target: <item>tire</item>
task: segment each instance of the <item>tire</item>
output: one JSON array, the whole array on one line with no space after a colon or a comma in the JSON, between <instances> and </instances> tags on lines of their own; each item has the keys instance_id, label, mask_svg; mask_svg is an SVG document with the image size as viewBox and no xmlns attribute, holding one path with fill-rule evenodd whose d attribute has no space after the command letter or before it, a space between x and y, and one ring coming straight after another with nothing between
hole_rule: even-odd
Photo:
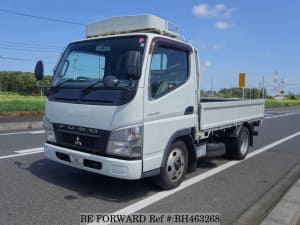
<instances>
[{"instance_id":1,"label":"tire","mask_svg":"<svg viewBox=\"0 0 300 225\"><path fill-rule=\"evenodd\" d=\"M182 141L177 141L173 143L168 151L166 159L162 168L161 167L160 175L154 178L155 179L155 183L163 189L167 190L175 188L179 186L183 180L187 171L188 165L188 155L187 148L184 142Z\"/></svg>"},{"instance_id":2,"label":"tire","mask_svg":"<svg viewBox=\"0 0 300 225\"><path fill-rule=\"evenodd\" d=\"M249 149L250 138L250 134L248 128L244 127L242 127L237 137L229 140L226 144L225 142L226 152L226 157L237 160L241 160L245 158L247 156Z\"/></svg>"}]
</instances>

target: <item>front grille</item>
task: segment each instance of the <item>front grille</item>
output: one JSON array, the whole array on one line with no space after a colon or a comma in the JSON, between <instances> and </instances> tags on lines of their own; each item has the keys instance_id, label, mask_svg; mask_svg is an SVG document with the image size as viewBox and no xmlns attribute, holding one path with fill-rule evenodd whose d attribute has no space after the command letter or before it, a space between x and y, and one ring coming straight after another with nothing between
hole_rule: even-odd
<instances>
[{"instance_id":1,"label":"front grille","mask_svg":"<svg viewBox=\"0 0 300 225\"><path fill-rule=\"evenodd\" d=\"M54 123L53 125L56 138L56 144L63 147L67 147L76 150L95 154L100 155L104 155L109 137L110 131L84 127L75 126L71 125L61 124Z\"/></svg>"},{"instance_id":2,"label":"front grille","mask_svg":"<svg viewBox=\"0 0 300 225\"><path fill-rule=\"evenodd\" d=\"M89 147L91 148L95 147L96 138L92 137L85 136L81 135L76 135L62 132L62 138L64 141L65 142L71 144L75 144L81 146Z\"/></svg>"}]
</instances>

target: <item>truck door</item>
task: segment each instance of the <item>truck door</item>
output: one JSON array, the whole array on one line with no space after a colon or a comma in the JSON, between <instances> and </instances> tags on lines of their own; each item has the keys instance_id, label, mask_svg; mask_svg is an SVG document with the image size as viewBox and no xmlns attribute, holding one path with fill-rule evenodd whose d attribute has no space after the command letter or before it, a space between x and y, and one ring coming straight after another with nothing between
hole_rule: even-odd
<instances>
[{"instance_id":1,"label":"truck door","mask_svg":"<svg viewBox=\"0 0 300 225\"><path fill-rule=\"evenodd\" d=\"M145 83L144 108L144 135L143 158L143 171L145 172L160 168L162 160L163 154L170 139L177 132L186 129L190 129L197 126L197 86L195 78L195 63L193 55L193 51L191 47L180 42L156 38L160 40L154 40L150 52L150 61L147 72Z\"/></svg>"}]
</instances>

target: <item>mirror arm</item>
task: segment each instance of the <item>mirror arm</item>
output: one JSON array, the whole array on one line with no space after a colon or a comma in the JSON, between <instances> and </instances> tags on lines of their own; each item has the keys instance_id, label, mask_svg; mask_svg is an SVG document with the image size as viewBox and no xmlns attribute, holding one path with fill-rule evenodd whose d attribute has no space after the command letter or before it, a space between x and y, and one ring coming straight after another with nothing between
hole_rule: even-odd
<instances>
[{"instance_id":1,"label":"mirror arm","mask_svg":"<svg viewBox=\"0 0 300 225\"><path fill-rule=\"evenodd\" d=\"M40 81L36 81L36 86L39 88L47 88L51 86L49 85L42 85L38 82Z\"/></svg>"}]
</instances>

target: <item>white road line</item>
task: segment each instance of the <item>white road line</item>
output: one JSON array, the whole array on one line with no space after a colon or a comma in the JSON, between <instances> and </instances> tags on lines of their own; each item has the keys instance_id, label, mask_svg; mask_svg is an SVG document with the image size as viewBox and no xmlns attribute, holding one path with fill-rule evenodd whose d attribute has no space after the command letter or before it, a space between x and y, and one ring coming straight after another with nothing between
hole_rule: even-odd
<instances>
[{"instance_id":1,"label":"white road line","mask_svg":"<svg viewBox=\"0 0 300 225\"><path fill-rule=\"evenodd\" d=\"M43 134L44 132L44 130L40 130L36 131L32 131L20 132L8 133L4 133L0 134L0 136L14 135L23 134Z\"/></svg>"},{"instance_id":2,"label":"white road line","mask_svg":"<svg viewBox=\"0 0 300 225\"><path fill-rule=\"evenodd\" d=\"M25 155L28 155L40 153L44 151L43 147L39 147L41 148L33 148L36 150L30 149L15 151L16 152L20 152L20 153L3 156L0 156L0 159L4 159L9 158L17 157ZM22 152L24 153L21 153Z\"/></svg>"},{"instance_id":3,"label":"white road line","mask_svg":"<svg viewBox=\"0 0 300 225\"><path fill-rule=\"evenodd\" d=\"M265 119L275 118L287 116L291 116L289 115L278 115L274 116L266 117Z\"/></svg>"},{"instance_id":4,"label":"white road line","mask_svg":"<svg viewBox=\"0 0 300 225\"><path fill-rule=\"evenodd\" d=\"M44 134L46 132L43 130L37 130L39 131L33 131L29 133L31 134Z\"/></svg>"},{"instance_id":5,"label":"white road line","mask_svg":"<svg viewBox=\"0 0 300 225\"><path fill-rule=\"evenodd\" d=\"M186 188L192 185L210 177L216 174L243 162L257 155L267 151L287 141L300 135L300 131L295 133L270 144L254 151L248 154L247 158L242 161L231 161L220 166L198 175L183 182L178 188L166 191L162 191L135 203L117 211L110 215L129 215L134 213L165 198ZM91 223L88 225L95 225L99 223ZM110 224L108 223L101 223L102 224Z\"/></svg>"},{"instance_id":6,"label":"white road line","mask_svg":"<svg viewBox=\"0 0 300 225\"><path fill-rule=\"evenodd\" d=\"M0 159L5 159L10 158L17 157L25 155L29 155L34 154L41 153L44 151L42 150L40 151L31 152L20 154L11 154L13 155L0 156Z\"/></svg>"},{"instance_id":7,"label":"white road line","mask_svg":"<svg viewBox=\"0 0 300 225\"><path fill-rule=\"evenodd\" d=\"M17 153L21 154L26 153L35 152L43 150L43 147L38 147L40 148L34 148L22 150L14 151Z\"/></svg>"},{"instance_id":8,"label":"white road line","mask_svg":"<svg viewBox=\"0 0 300 225\"><path fill-rule=\"evenodd\" d=\"M271 116L275 114L265 113L265 116Z\"/></svg>"},{"instance_id":9,"label":"white road line","mask_svg":"<svg viewBox=\"0 0 300 225\"><path fill-rule=\"evenodd\" d=\"M299 113L290 113L288 114L278 115L274 116L270 116L263 118L266 119L271 119L281 117L287 116L300 115Z\"/></svg>"}]
</instances>

